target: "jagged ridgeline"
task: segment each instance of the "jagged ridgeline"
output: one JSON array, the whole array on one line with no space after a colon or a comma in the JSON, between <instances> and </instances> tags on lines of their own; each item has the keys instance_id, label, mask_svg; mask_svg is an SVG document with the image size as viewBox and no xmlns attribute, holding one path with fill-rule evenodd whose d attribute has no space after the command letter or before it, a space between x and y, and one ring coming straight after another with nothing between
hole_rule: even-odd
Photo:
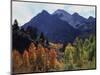
<instances>
[{"instance_id":1,"label":"jagged ridgeline","mask_svg":"<svg viewBox=\"0 0 100 75\"><path fill-rule=\"evenodd\" d=\"M87 35L95 34L96 18L95 18L91 16L87 19L75 12L75 13L71 15L71 14L63 10L58 9L58 10L53 13L54 14L50 14L45 10L44 10L40 13L38 14L34 17L28 22L21 27L25 30L26 30L29 28L27 27L36 28L38 29L38 32L43 32L43 33L48 40L52 42L61 42L59 43L73 42L73 41L77 36L84 37L89 36Z\"/></svg>"}]
</instances>

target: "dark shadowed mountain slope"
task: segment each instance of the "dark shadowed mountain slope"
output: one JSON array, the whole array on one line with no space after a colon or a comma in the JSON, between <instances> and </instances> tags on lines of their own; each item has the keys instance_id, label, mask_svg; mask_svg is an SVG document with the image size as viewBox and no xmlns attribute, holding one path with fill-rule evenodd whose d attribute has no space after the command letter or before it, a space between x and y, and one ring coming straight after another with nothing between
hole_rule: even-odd
<instances>
[{"instance_id":1,"label":"dark shadowed mountain slope","mask_svg":"<svg viewBox=\"0 0 100 75\"><path fill-rule=\"evenodd\" d=\"M52 42L59 42L63 43L68 42L72 42L77 36L81 36L83 35L85 36L83 37L88 36L91 34L95 34L96 28L96 18L94 18L91 16L87 19L77 13L76 12L72 14L72 15L64 10L60 9L56 10L53 14L49 14L48 12L44 10L40 13L38 14L34 17L28 22L21 27L25 30L28 30L29 26L34 32L34 29L37 29L37 35L42 32L47 39Z\"/></svg>"},{"instance_id":2,"label":"dark shadowed mountain slope","mask_svg":"<svg viewBox=\"0 0 100 75\"><path fill-rule=\"evenodd\" d=\"M34 17L27 23L22 26L22 29L23 27L26 31L29 25L31 27L34 28L34 27L38 29L38 33L40 32L44 32L43 33L48 40L52 42L59 42L63 43L68 42L72 42L79 33L79 31L71 26L69 23L58 18L58 16L49 14L47 11L43 10L43 11Z\"/></svg>"}]
</instances>

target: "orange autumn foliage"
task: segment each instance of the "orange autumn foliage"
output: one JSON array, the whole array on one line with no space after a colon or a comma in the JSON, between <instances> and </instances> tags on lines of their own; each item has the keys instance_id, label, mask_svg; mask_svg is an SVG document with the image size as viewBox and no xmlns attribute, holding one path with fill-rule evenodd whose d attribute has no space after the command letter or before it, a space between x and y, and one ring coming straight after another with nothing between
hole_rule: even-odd
<instances>
[{"instance_id":1,"label":"orange autumn foliage","mask_svg":"<svg viewBox=\"0 0 100 75\"><path fill-rule=\"evenodd\" d=\"M24 66L29 67L30 66L29 57L28 51L25 50L23 54L23 64Z\"/></svg>"},{"instance_id":2,"label":"orange autumn foliage","mask_svg":"<svg viewBox=\"0 0 100 75\"><path fill-rule=\"evenodd\" d=\"M17 69L19 69L23 62L20 54L16 49L14 49L12 55L12 60L13 66L12 66L15 71L17 71Z\"/></svg>"},{"instance_id":3,"label":"orange autumn foliage","mask_svg":"<svg viewBox=\"0 0 100 75\"><path fill-rule=\"evenodd\" d=\"M51 49L49 53L49 57L50 63L49 62L50 68L54 68L52 69L56 68L57 56L56 50L55 49Z\"/></svg>"},{"instance_id":4,"label":"orange autumn foliage","mask_svg":"<svg viewBox=\"0 0 100 75\"><path fill-rule=\"evenodd\" d=\"M25 71L28 71L26 70L31 71L37 72L40 71L47 71L51 69L56 69L57 62L58 63L59 63L57 59L57 53L55 49L51 48L49 49L44 47L43 45L39 44L38 44L37 48L34 43L31 43L28 49L23 52L25 53L21 54L17 51L19 50L14 51L13 54L15 60L16 58L16 61L14 62L19 63L19 61L22 61L21 65L19 69L24 68ZM15 65L15 66L19 66L17 65L19 64Z\"/></svg>"},{"instance_id":5,"label":"orange autumn foliage","mask_svg":"<svg viewBox=\"0 0 100 75\"><path fill-rule=\"evenodd\" d=\"M36 48L34 44L35 43L31 43L31 44L28 50L29 52L28 51L29 55L29 59L31 64L35 64L36 58Z\"/></svg>"}]
</instances>

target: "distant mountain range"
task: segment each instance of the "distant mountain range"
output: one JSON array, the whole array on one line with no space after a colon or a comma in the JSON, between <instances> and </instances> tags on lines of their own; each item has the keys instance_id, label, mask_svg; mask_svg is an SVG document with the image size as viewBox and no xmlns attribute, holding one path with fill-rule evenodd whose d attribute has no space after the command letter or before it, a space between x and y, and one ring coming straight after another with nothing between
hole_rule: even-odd
<instances>
[{"instance_id":1,"label":"distant mountain range","mask_svg":"<svg viewBox=\"0 0 100 75\"><path fill-rule=\"evenodd\" d=\"M77 28L81 26L81 25L85 25L87 22L91 22L96 21L94 20L96 19L91 16L87 19L82 16L81 16L77 13L76 12L71 15L71 14L63 10L59 9L52 14L57 16L62 20L68 22L69 24L75 28Z\"/></svg>"},{"instance_id":2,"label":"distant mountain range","mask_svg":"<svg viewBox=\"0 0 100 75\"><path fill-rule=\"evenodd\" d=\"M71 15L71 14L63 10L59 9L57 10L52 14L50 14L45 10L44 10L40 13L38 14L34 17L28 22L21 27L25 30L29 29L27 28L29 27L33 28L31 29L37 28L38 32L36 33L42 32L47 39L52 42L62 42L60 43L72 42L76 37L84 34L85 32L87 36L89 32L90 35L90 33L93 34L95 33L96 23L96 18L95 18L91 16L87 19L75 12L75 13Z\"/></svg>"}]
</instances>

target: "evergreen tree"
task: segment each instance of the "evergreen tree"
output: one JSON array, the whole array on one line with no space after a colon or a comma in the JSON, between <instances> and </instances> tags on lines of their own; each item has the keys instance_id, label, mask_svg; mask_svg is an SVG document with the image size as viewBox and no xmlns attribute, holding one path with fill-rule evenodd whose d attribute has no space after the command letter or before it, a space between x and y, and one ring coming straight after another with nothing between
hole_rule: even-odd
<instances>
[{"instance_id":1,"label":"evergreen tree","mask_svg":"<svg viewBox=\"0 0 100 75\"><path fill-rule=\"evenodd\" d=\"M17 19L15 19L14 22L13 27L12 25L13 30L18 30L19 28Z\"/></svg>"}]
</instances>

